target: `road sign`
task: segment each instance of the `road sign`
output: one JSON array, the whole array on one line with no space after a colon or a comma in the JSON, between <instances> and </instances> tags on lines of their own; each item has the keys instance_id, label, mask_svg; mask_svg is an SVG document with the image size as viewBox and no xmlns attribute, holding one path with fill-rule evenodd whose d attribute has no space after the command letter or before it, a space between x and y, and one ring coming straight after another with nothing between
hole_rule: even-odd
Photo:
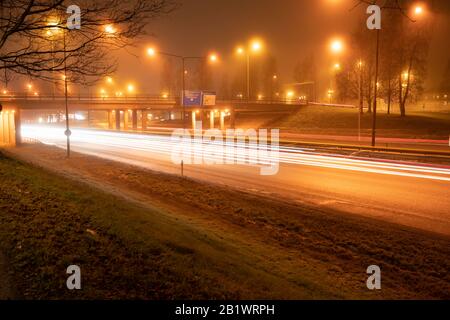
<instances>
[{"instance_id":1,"label":"road sign","mask_svg":"<svg viewBox=\"0 0 450 320\"><path fill-rule=\"evenodd\" d=\"M185 91L183 97L183 105L189 107L198 107L202 105L202 92L200 91Z\"/></svg>"},{"instance_id":2,"label":"road sign","mask_svg":"<svg viewBox=\"0 0 450 320\"><path fill-rule=\"evenodd\" d=\"M202 105L205 106L215 106L216 104L216 93L214 92L203 92L203 101Z\"/></svg>"}]
</instances>

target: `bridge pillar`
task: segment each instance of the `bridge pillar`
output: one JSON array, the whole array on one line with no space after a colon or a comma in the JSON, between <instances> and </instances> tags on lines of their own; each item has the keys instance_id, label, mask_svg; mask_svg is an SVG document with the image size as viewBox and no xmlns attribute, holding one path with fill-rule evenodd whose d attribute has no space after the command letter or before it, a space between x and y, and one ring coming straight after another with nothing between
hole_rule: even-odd
<instances>
[{"instance_id":1,"label":"bridge pillar","mask_svg":"<svg viewBox=\"0 0 450 320\"><path fill-rule=\"evenodd\" d=\"M191 113L192 129L194 129L195 131L196 127L196 111L192 111Z\"/></svg>"},{"instance_id":2,"label":"bridge pillar","mask_svg":"<svg viewBox=\"0 0 450 320\"><path fill-rule=\"evenodd\" d=\"M87 112L87 126L90 127L91 121L91 113L89 109Z\"/></svg>"},{"instance_id":3,"label":"bridge pillar","mask_svg":"<svg viewBox=\"0 0 450 320\"><path fill-rule=\"evenodd\" d=\"M123 113L124 127L123 125L124 131L125 131L129 129L129 110L124 110Z\"/></svg>"},{"instance_id":4,"label":"bridge pillar","mask_svg":"<svg viewBox=\"0 0 450 320\"><path fill-rule=\"evenodd\" d=\"M4 145L15 146L16 144L17 138L16 136L17 132L15 129L16 116L14 110L7 110L9 111L4 111L0 112L0 145Z\"/></svg>"},{"instance_id":5,"label":"bridge pillar","mask_svg":"<svg viewBox=\"0 0 450 320\"><path fill-rule=\"evenodd\" d=\"M236 114L235 109L236 108L232 107L230 113L230 125L232 129L235 129L235 124L236 116L235 118Z\"/></svg>"},{"instance_id":6,"label":"bridge pillar","mask_svg":"<svg viewBox=\"0 0 450 320\"><path fill-rule=\"evenodd\" d=\"M132 126L133 130L137 130L138 126L138 116L137 116L138 114L136 109L133 109L132 112Z\"/></svg>"},{"instance_id":7,"label":"bridge pillar","mask_svg":"<svg viewBox=\"0 0 450 320\"><path fill-rule=\"evenodd\" d=\"M214 110L211 110L210 113L210 128L213 129L215 125L215 114Z\"/></svg>"},{"instance_id":8,"label":"bridge pillar","mask_svg":"<svg viewBox=\"0 0 450 320\"><path fill-rule=\"evenodd\" d=\"M10 142L10 137L9 118L9 112L7 111L5 112L3 112L3 142L8 145Z\"/></svg>"},{"instance_id":9,"label":"bridge pillar","mask_svg":"<svg viewBox=\"0 0 450 320\"><path fill-rule=\"evenodd\" d=\"M109 110L107 111L108 123L108 129L110 129L110 130L114 129L114 119L115 121L114 117L113 110Z\"/></svg>"},{"instance_id":10,"label":"bridge pillar","mask_svg":"<svg viewBox=\"0 0 450 320\"><path fill-rule=\"evenodd\" d=\"M121 126L121 111L117 109L115 111L115 124L116 130L119 130L120 132Z\"/></svg>"},{"instance_id":11,"label":"bridge pillar","mask_svg":"<svg viewBox=\"0 0 450 320\"><path fill-rule=\"evenodd\" d=\"M225 129L225 119L226 113L225 111L221 111L220 114L220 129L223 130Z\"/></svg>"},{"instance_id":12,"label":"bridge pillar","mask_svg":"<svg viewBox=\"0 0 450 320\"><path fill-rule=\"evenodd\" d=\"M146 130L147 129L148 115L148 114L146 110L142 110L142 114L141 118L142 116L141 122L142 120L142 130Z\"/></svg>"},{"instance_id":13,"label":"bridge pillar","mask_svg":"<svg viewBox=\"0 0 450 320\"><path fill-rule=\"evenodd\" d=\"M15 146L16 144L16 134L17 132L15 127L16 121L15 123L16 114L15 110L12 110L10 113L9 120L8 128L9 126L9 132L10 138L9 136L10 145Z\"/></svg>"},{"instance_id":14,"label":"bridge pillar","mask_svg":"<svg viewBox=\"0 0 450 320\"><path fill-rule=\"evenodd\" d=\"M5 139L4 121L3 119L5 112L1 112L0 110L0 145L4 143Z\"/></svg>"},{"instance_id":15,"label":"bridge pillar","mask_svg":"<svg viewBox=\"0 0 450 320\"><path fill-rule=\"evenodd\" d=\"M22 144L21 127L21 113L20 109L16 109L18 110L15 110L14 117L13 117L15 132L14 136L15 144L16 146Z\"/></svg>"}]
</instances>

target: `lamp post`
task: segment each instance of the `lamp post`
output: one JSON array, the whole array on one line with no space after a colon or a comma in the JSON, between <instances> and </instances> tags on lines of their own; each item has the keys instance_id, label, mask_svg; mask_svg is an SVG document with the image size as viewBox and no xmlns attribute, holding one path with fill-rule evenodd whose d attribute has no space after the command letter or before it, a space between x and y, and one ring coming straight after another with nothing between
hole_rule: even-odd
<instances>
[{"instance_id":1,"label":"lamp post","mask_svg":"<svg viewBox=\"0 0 450 320\"><path fill-rule=\"evenodd\" d=\"M363 63L361 59L358 63L359 74L358 95L359 101L358 120L358 141L361 141L361 116L363 113L363 91L362 93L363 87Z\"/></svg>"},{"instance_id":2,"label":"lamp post","mask_svg":"<svg viewBox=\"0 0 450 320\"><path fill-rule=\"evenodd\" d=\"M183 56L175 54L164 52L157 51L153 48L147 48L147 54L149 57L153 57L157 55L157 54L178 59L181 63L182 67L182 92L180 102L182 106L182 110L183 130L186 131L186 107L184 101L185 94L186 88L186 61L191 60L195 60L206 61L208 60L212 63L216 63L218 60L218 56L215 54L211 54L208 56ZM182 159L181 164L181 175L184 176L184 162Z\"/></svg>"},{"instance_id":3,"label":"lamp post","mask_svg":"<svg viewBox=\"0 0 450 320\"><path fill-rule=\"evenodd\" d=\"M68 98L68 90L67 69L67 65L66 44L66 33L64 29L63 34L64 56L64 83L65 99L65 103L66 125L66 129L65 134L67 138L67 158L70 158L71 149L70 148L70 141L71 131L69 127L69 119Z\"/></svg>"},{"instance_id":4,"label":"lamp post","mask_svg":"<svg viewBox=\"0 0 450 320\"><path fill-rule=\"evenodd\" d=\"M262 42L258 40L253 40L250 44L247 49L242 48L244 47L239 47L236 49L236 53L241 56L245 54L246 62L246 86L247 98L247 102L250 101L251 90L250 81L250 54L251 52L256 53L260 52L262 49Z\"/></svg>"},{"instance_id":5,"label":"lamp post","mask_svg":"<svg viewBox=\"0 0 450 320\"><path fill-rule=\"evenodd\" d=\"M333 55L338 56L344 51L344 44L342 40L340 39L332 39L330 43L330 50ZM330 81L330 91L336 91L334 90L333 89L333 78L336 78L338 72L341 68L341 66L339 63L335 63L332 68L332 77ZM332 103L331 99L332 95L333 94L329 95L330 99L330 104Z\"/></svg>"},{"instance_id":6,"label":"lamp post","mask_svg":"<svg viewBox=\"0 0 450 320\"><path fill-rule=\"evenodd\" d=\"M182 80L182 93L180 102L183 108L183 113L182 117L183 121L183 129L186 129L185 114L185 108L184 97L186 89L186 60L208 60L212 63L216 63L218 59L217 54L211 54L208 56L183 56L165 52L157 52L154 48L150 48L146 50L148 56L153 57L159 55L170 57L178 59L181 63L182 67L182 72L181 76Z\"/></svg>"}]
</instances>

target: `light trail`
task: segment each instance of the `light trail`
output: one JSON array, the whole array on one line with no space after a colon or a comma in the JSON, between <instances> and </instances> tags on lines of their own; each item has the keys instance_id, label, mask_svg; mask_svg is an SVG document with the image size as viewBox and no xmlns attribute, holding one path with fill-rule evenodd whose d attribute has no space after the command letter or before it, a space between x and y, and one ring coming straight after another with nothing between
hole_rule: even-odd
<instances>
[{"instance_id":1,"label":"light trail","mask_svg":"<svg viewBox=\"0 0 450 320\"><path fill-rule=\"evenodd\" d=\"M266 166L278 161L285 164L320 167L387 175L446 181L450 181L450 167L436 166L413 164L403 162L383 161L378 159L373 161L361 158L338 155L320 154L313 150L294 147L280 146L274 159L273 154L267 153L267 147L236 142L232 143L224 143L222 147L194 140L191 146L193 152L208 148L208 153L202 155L204 161L226 163L226 160L235 160L242 165L245 161L252 166ZM126 150L143 152L151 158L157 154L167 158L166 160L171 162L171 155L178 144L169 136L152 135L81 129L74 129L71 139L73 150L83 153L82 147L88 146L94 149L84 153L103 155L100 149L95 152L95 145L115 151ZM64 129L55 127L32 125L22 125L22 137L37 140L43 143L56 145L61 148L65 147ZM230 155L225 152L231 148L236 152Z\"/></svg>"}]
</instances>

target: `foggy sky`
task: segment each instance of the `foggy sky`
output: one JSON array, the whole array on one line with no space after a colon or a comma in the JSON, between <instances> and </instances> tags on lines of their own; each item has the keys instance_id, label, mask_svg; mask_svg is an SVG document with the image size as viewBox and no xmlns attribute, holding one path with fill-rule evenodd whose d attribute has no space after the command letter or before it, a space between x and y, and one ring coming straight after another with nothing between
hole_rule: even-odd
<instances>
[{"instance_id":1,"label":"foggy sky","mask_svg":"<svg viewBox=\"0 0 450 320\"><path fill-rule=\"evenodd\" d=\"M219 73L236 66L240 62L233 56L235 48L238 44L244 44L253 37L257 36L265 40L265 50L277 59L279 78L284 83L293 81L293 68L301 58L313 53L318 67L331 64L332 58L327 50L329 41L333 36L349 37L358 22L358 17L366 8L362 7L350 11L355 1L350 0L205 0L183 0L181 8L170 16L154 22L147 30L155 36L141 41L143 45L136 49L136 54L141 55L144 48L148 45L155 45L161 50L182 55L203 55L213 50L218 52L221 58L221 65L214 73ZM443 15L436 16L436 26L431 47L427 86L432 87L440 83L443 70L450 58L449 40L450 28L449 14L447 9L445 19ZM126 55L120 61L119 74L121 78L137 81L148 90L156 93L159 88L160 71L156 62L150 62L143 58L139 59ZM327 71L323 70L319 75L324 83L327 76ZM450 2L442 0L442 4L448 9Z\"/></svg>"}]
</instances>

